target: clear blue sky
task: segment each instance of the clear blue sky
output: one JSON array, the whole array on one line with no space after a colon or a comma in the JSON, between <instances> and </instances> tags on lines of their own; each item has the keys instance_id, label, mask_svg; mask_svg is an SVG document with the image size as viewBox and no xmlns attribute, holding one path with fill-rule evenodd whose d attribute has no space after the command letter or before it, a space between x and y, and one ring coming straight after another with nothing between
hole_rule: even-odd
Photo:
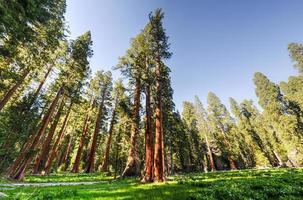
<instances>
[{"instance_id":1,"label":"clear blue sky","mask_svg":"<svg viewBox=\"0 0 303 200\"><path fill-rule=\"evenodd\" d=\"M94 71L101 69L108 69L117 64L117 58L124 54L129 45L130 38L134 37L144 26L148 20L148 13L156 8L163 8L165 15L164 25L170 38L172 57L167 63L171 68L172 83L174 91L174 99L179 111L184 100L193 100L194 95L198 95L205 104L208 91L214 91L226 105L230 96L240 101L246 98L256 100L252 79L254 72L259 71L265 74L273 81L277 83L283 80L287 80L288 76L296 74L287 50L288 42L303 42L303 0L256 0L252 1L234 0L227 1L223 0L112 0L67 0L67 9L66 18L69 24L72 39L88 30L92 32L94 56L91 60L91 66ZM120 73L114 72L114 78L118 77Z\"/></svg>"}]
</instances>

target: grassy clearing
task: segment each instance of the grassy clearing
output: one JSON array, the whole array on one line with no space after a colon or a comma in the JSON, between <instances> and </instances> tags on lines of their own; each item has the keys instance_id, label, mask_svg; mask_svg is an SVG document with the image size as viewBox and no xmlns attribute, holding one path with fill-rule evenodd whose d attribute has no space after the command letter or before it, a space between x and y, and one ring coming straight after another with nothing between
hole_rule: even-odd
<instances>
[{"instance_id":1,"label":"grassy clearing","mask_svg":"<svg viewBox=\"0 0 303 200\"><path fill-rule=\"evenodd\" d=\"M57 182L86 182L95 181L93 182L100 181L107 181L112 179L112 177L107 175L103 173L94 173L90 174L82 173L77 174L67 173L61 173L59 174L53 174L46 176L40 176L34 175L26 176L24 182L35 183Z\"/></svg>"},{"instance_id":2,"label":"grassy clearing","mask_svg":"<svg viewBox=\"0 0 303 200\"><path fill-rule=\"evenodd\" d=\"M219 172L203 174L192 174L175 176L170 178L171 180L165 183L141 184L135 179L128 179L92 185L66 186L58 186L38 188L33 187L21 188L16 188L8 190L5 188L0 188L0 192L6 193L13 199L30 199L32 200L65 199L146 199L206 199L210 200L215 199L229 200L246 199L303 199L303 169L277 169L275 170L250 170L227 172ZM88 180L85 176L78 175L77 181ZM97 173L89 177L98 177ZM55 175L52 180L57 180ZM32 177L32 180L39 180ZM43 176L38 178L44 179ZM58 180L66 180L62 178Z\"/></svg>"}]
</instances>

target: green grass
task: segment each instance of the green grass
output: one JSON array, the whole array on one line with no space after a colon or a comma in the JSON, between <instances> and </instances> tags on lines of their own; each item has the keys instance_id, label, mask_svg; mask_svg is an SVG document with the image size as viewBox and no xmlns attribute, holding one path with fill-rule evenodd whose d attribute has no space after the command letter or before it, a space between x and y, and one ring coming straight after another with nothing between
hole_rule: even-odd
<instances>
[{"instance_id":1,"label":"green grass","mask_svg":"<svg viewBox=\"0 0 303 200\"><path fill-rule=\"evenodd\" d=\"M40 176L34 175L26 176L24 182L35 183L57 182L87 182L94 181L92 182L101 181L107 181L112 179L112 177L110 176L108 176L103 173L94 173L90 174L84 173L75 174L69 173L62 173L58 174L53 174L46 176Z\"/></svg>"},{"instance_id":2,"label":"green grass","mask_svg":"<svg viewBox=\"0 0 303 200\"><path fill-rule=\"evenodd\" d=\"M9 183L9 182L4 176L3 178L0 174L0 185L2 183L6 184L4 183Z\"/></svg>"},{"instance_id":3,"label":"green grass","mask_svg":"<svg viewBox=\"0 0 303 200\"><path fill-rule=\"evenodd\" d=\"M8 190L5 188L0 188L0 192L4 192L13 199L47 200L52 199L136 199L134 200L142 199L146 200L151 199L186 199L190 200L199 199L206 199L210 200L215 199L230 200L251 199L303 199L303 169L275 169L273 170L250 170L226 172L220 172L201 174L191 174L175 176L165 183L141 184L135 179L128 179L90 185L68 186L58 186L38 188L33 187L21 188L16 188ZM57 178L62 176L67 178L71 175L54 175L52 180L67 180L64 178ZM85 175L78 175L77 181L88 180ZM101 174L95 174L88 176L91 178L97 177ZM29 177L28 180L39 180L34 177ZM50 180L46 177L39 177L40 180L45 179Z\"/></svg>"}]
</instances>

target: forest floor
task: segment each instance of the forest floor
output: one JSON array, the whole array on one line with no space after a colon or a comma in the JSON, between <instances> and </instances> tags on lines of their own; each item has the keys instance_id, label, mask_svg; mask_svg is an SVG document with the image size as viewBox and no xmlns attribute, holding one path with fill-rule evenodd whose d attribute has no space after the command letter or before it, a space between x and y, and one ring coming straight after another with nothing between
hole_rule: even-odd
<instances>
[{"instance_id":1,"label":"forest floor","mask_svg":"<svg viewBox=\"0 0 303 200\"><path fill-rule=\"evenodd\" d=\"M131 178L120 180L113 180L111 176L106 176L100 173L92 174L61 174L46 176L27 176L26 180L22 184L35 184L29 185L18 186L6 181L4 178L0 178L0 193L5 193L8 197L2 199L28 199L32 200L67 199L143 199L191 199L205 199L209 200L216 199L228 200L247 199L303 199L303 169L272 169L268 170L249 170L203 173L195 173L172 176L166 183L140 184L139 179ZM37 183L42 183L38 188ZM56 186L49 186L54 183ZM59 183L64 184L59 186ZM65 184L70 183L71 185Z\"/></svg>"}]
</instances>

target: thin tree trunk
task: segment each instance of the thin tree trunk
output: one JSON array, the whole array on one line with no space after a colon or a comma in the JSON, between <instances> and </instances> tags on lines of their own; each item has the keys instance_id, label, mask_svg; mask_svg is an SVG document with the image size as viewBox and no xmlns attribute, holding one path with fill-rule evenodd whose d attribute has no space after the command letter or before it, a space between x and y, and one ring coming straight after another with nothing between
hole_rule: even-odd
<instances>
[{"instance_id":1,"label":"thin tree trunk","mask_svg":"<svg viewBox=\"0 0 303 200\"><path fill-rule=\"evenodd\" d=\"M156 71L157 80L156 85L157 98L156 105L156 126L155 145L154 165L154 181L160 182L164 181L164 177L163 170L164 166L163 165L163 159L162 142L163 138L162 131L162 105L161 76L161 64L159 59L158 61Z\"/></svg>"},{"instance_id":2,"label":"thin tree trunk","mask_svg":"<svg viewBox=\"0 0 303 200\"><path fill-rule=\"evenodd\" d=\"M284 164L278 153L274 150L273 153L275 157L278 162L278 166L283 166Z\"/></svg>"},{"instance_id":3,"label":"thin tree trunk","mask_svg":"<svg viewBox=\"0 0 303 200\"><path fill-rule=\"evenodd\" d=\"M60 132L59 130L59 135L58 135L56 140L52 148L51 153L49 153L49 155L46 164L45 162L44 170L45 174L48 174L51 167L56 154L57 154L59 144L64 135L66 131L67 124L70 113L73 104L71 101L71 103L68 110L66 115L62 126Z\"/></svg>"},{"instance_id":4,"label":"thin tree trunk","mask_svg":"<svg viewBox=\"0 0 303 200\"><path fill-rule=\"evenodd\" d=\"M112 137L113 131L116 112L116 108L114 108L111 120L110 125L108 136L107 144L106 146L105 153L102 165L101 166L101 171L106 172L110 169L108 168L109 162L109 156L110 148L112 140Z\"/></svg>"},{"instance_id":5,"label":"thin tree trunk","mask_svg":"<svg viewBox=\"0 0 303 200\"><path fill-rule=\"evenodd\" d=\"M211 172L213 172L217 169L215 169L215 165L212 153L209 142L208 137L206 131L205 133L205 139L207 148L207 152L209 159Z\"/></svg>"},{"instance_id":6,"label":"thin tree trunk","mask_svg":"<svg viewBox=\"0 0 303 200\"><path fill-rule=\"evenodd\" d=\"M26 152L30 146L33 138L34 136L35 135L31 135L28 140L24 143L17 157L14 161L12 165L7 169L7 174L11 174L11 173L15 172L18 166L24 158L24 156L23 152Z\"/></svg>"},{"instance_id":7,"label":"thin tree trunk","mask_svg":"<svg viewBox=\"0 0 303 200\"><path fill-rule=\"evenodd\" d=\"M135 93L134 102L134 106L132 122L131 129L131 134L130 149L129 151L127 163L125 168L122 174L122 177L135 176L141 175L140 174L140 170L137 145L137 139L139 134L140 110L141 87L141 82L140 78L137 78L136 81Z\"/></svg>"},{"instance_id":8,"label":"thin tree trunk","mask_svg":"<svg viewBox=\"0 0 303 200\"><path fill-rule=\"evenodd\" d=\"M233 160L230 152L231 150L231 146L228 140L227 139L224 131L223 128L219 128L221 129L222 136L223 135L225 146L227 147L228 151L228 156L227 154L229 165L231 170L237 170L237 166L235 161Z\"/></svg>"},{"instance_id":9,"label":"thin tree trunk","mask_svg":"<svg viewBox=\"0 0 303 200\"><path fill-rule=\"evenodd\" d=\"M39 141L41 137L41 135L43 135L47 127L56 107L59 100L64 90L62 85L62 87L58 90L57 94L50 107L47 115L45 115L41 123L41 125L35 136L35 137L28 151L24 153L25 158L23 162L23 163L20 164L20 168L18 169L16 173L10 174L11 178L18 180L22 180L24 176L24 172L25 172L28 166L34 157L34 155L30 155L31 151L34 151L39 143Z\"/></svg>"},{"instance_id":10,"label":"thin tree trunk","mask_svg":"<svg viewBox=\"0 0 303 200\"><path fill-rule=\"evenodd\" d=\"M73 137L69 136L69 139L67 147L63 157L64 165L65 163L64 170L67 171L69 162L69 155L72 148L72 138Z\"/></svg>"},{"instance_id":11,"label":"thin tree trunk","mask_svg":"<svg viewBox=\"0 0 303 200\"><path fill-rule=\"evenodd\" d=\"M47 154L48 156L51 146L51 142L52 140L56 129L61 115L64 107L64 99L62 99L59 105L59 108L54 118L54 120L51 126L48 134L42 146L42 148L41 152L38 156L34 164L33 171L34 174L36 174L41 170L43 170L40 168L44 166L47 159Z\"/></svg>"},{"instance_id":12,"label":"thin tree trunk","mask_svg":"<svg viewBox=\"0 0 303 200\"><path fill-rule=\"evenodd\" d=\"M165 164L166 156L165 152L164 139L163 130L162 133L162 144L161 142L162 148L162 159L163 173L163 180L166 180L166 175L165 177L166 173L166 165Z\"/></svg>"},{"instance_id":13,"label":"thin tree trunk","mask_svg":"<svg viewBox=\"0 0 303 200\"><path fill-rule=\"evenodd\" d=\"M116 151L115 160L115 164L114 171L115 169L114 174L114 179L116 179L117 175L118 168L118 164L119 150L119 144L121 137L120 139L121 131L121 126L120 124L117 137L116 142Z\"/></svg>"},{"instance_id":14,"label":"thin tree trunk","mask_svg":"<svg viewBox=\"0 0 303 200\"><path fill-rule=\"evenodd\" d=\"M106 91L106 89L104 89L100 106L99 107L99 108L95 125L95 129L94 130L92 142L90 150L88 157L87 164L85 171L86 173L90 173L94 171L95 151L96 153L98 135L100 131L101 125L101 121L103 116L104 102Z\"/></svg>"},{"instance_id":15,"label":"thin tree trunk","mask_svg":"<svg viewBox=\"0 0 303 200\"><path fill-rule=\"evenodd\" d=\"M151 124L151 100L150 89L150 85L147 85L146 88L146 117L145 136L145 164L144 175L142 181L143 182L152 182L153 180L153 171L154 151L154 137Z\"/></svg>"},{"instance_id":16,"label":"thin tree trunk","mask_svg":"<svg viewBox=\"0 0 303 200\"><path fill-rule=\"evenodd\" d=\"M32 143L32 139L34 138L35 134L30 134L29 137L26 142L23 143L22 147L18 153L18 155L16 159L15 159L13 163L7 170L6 174L12 174L10 173L15 172L18 166L24 158L24 154L22 154L22 152L26 152ZM39 118L41 121L44 111L45 111L45 107L44 107L42 112L40 113ZM36 126L32 128L29 132L34 133L34 130L39 127L38 126L37 124ZM40 123L39 121L38 125Z\"/></svg>"},{"instance_id":17,"label":"thin tree trunk","mask_svg":"<svg viewBox=\"0 0 303 200\"><path fill-rule=\"evenodd\" d=\"M89 123L90 119L90 111L86 114L83 126L82 133L79 143L77 152L76 156L71 172L74 173L78 173L79 171L79 167L82 153L86 136L88 132ZM93 97L91 101L90 109L93 109L94 101L95 101Z\"/></svg>"},{"instance_id":18,"label":"thin tree trunk","mask_svg":"<svg viewBox=\"0 0 303 200\"><path fill-rule=\"evenodd\" d=\"M87 113L85 118L83 127L82 134L80 139L78 148L75 160L73 166L72 171L70 172L77 173L79 172L79 167L82 153L85 139L87 134L88 130L89 123L88 122L90 119L89 113Z\"/></svg>"},{"instance_id":19,"label":"thin tree trunk","mask_svg":"<svg viewBox=\"0 0 303 200\"><path fill-rule=\"evenodd\" d=\"M26 70L23 74L18 82L10 89L9 90L4 96L1 100L0 103L0 111L2 110L7 103L15 93L17 90L21 85L24 81L28 75L29 74L29 70Z\"/></svg>"},{"instance_id":20,"label":"thin tree trunk","mask_svg":"<svg viewBox=\"0 0 303 200\"><path fill-rule=\"evenodd\" d=\"M163 126L163 122L162 111L161 114L161 127L162 131L161 129L162 135L162 139L161 143L162 149L162 163L163 169L162 167L163 175L163 179L165 182L166 178L165 174L166 168L165 162L166 156L165 152L164 139L164 133ZM161 108L162 110L162 105Z\"/></svg>"},{"instance_id":21,"label":"thin tree trunk","mask_svg":"<svg viewBox=\"0 0 303 200\"><path fill-rule=\"evenodd\" d=\"M70 139L68 136L66 140L68 142L65 144L63 149L62 150L60 158L58 163L58 167L60 167L64 161L65 159L66 153L69 145Z\"/></svg>"},{"instance_id":22,"label":"thin tree trunk","mask_svg":"<svg viewBox=\"0 0 303 200\"><path fill-rule=\"evenodd\" d=\"M171 175L174 175L175 172L174 167L173 150L172 143L172 137L170 140L170 147L171 161Z\"/></svg>"},{"instance_id":23,"label":"thin tree trunk","mask_svg":"<svg viewBox=\"0 0 303 200\"><path fill-rule=\"evenodd\" d=\"M45 75L44 76L44 77L41 81L39 85L31 99L30 107L31 107L38 97L43 86L50 73L52 69L52 67L49 67Z\"/></svg>"}]
</instances>

